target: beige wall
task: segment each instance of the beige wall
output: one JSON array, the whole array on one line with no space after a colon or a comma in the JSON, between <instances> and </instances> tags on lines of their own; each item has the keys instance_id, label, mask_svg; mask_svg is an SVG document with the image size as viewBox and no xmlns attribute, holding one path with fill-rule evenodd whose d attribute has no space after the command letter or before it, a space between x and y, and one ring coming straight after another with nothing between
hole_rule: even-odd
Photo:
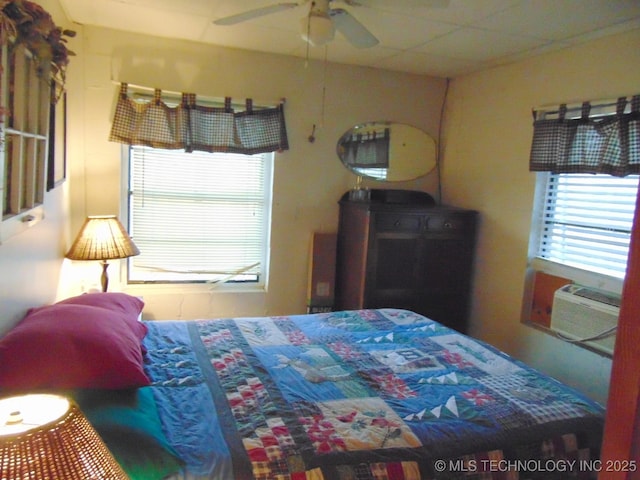
<instances>
[{"instance_id":1,"label":"beige wall","mask_svg":"<svg viewBox=\"0 0 640 480\"><path fill-rule=\"evenodd\" d=\"M528 172L528 159L532 129L532 108L543 105L589 100L607 99L640 93L640 30L629 33L601 39L585 45L541 56L512 65L456 79L452 84L446 113L443 164L444 202L476 209L482 213L475 277L471 333L485 340L568 383L575 385L604 403L606 397L610 367L610 360L565 343L521 324L520 317L536 174Z\"/></svg>"},{"instance_id":2,"label":"beige wall","mask_svg":"<svg viewBox=\"0 0 640 480\"><path fill-rule=\"evenodd\" d=\"M446 81L441 79L333 64L326 65L313 61L306 65L304 59L247 52L87 27L81 30L79 56L73 60L77 75L82 78L82 87L69 92L71 201L72 228L75 233L86 215L117 213L121 210L120 197L121 146L107 141L119 81L178 92L187 91L210 97L230 96L240 99L250 96L258 102L286 100L285 110L290 150L276 156L275 162L271 246L271 268L268 291L253 293L224 293L219 289L179 287L129 287L118 283L117 264L110 266L111 290L121 289L145 297L145 317L159 319L304 313L305 309L309 245L313 231L336 231L338 214L337 202L342 194L355 184L356 177L342 166L335 152L337 139L354 124L374 120L390 120L411 124L437 137L440 112ZM98 265L77 274L80 262L75 262L66 281L66 296L97 283ZM436 192L436 174L417 181L392 185L397 188L412 188ZM307 140L315 123L317 127L315 143ZM326 85L326 101L321 104Z\"/></svg>"}]
</instances>

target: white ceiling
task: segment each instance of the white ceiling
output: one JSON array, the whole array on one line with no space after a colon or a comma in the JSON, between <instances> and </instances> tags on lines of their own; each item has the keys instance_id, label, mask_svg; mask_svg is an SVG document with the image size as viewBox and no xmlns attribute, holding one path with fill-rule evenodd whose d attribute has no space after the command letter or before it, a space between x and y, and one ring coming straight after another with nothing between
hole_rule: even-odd
<instances>
[{"instance_id":1,"label":"white ceiling","mask_svg":"<svg viewBox=\"0 0 640 480\"><path fill-rule=\"evenodd\" d=\"M450 0L448 7L427 6L434 0L357 0L358 5L348 5L355 2L331 1L331 7L346 9L371 31L381 42L375 47L364 49L353 48L339 33L326 47L307 47L299 32L300 18L307 15L310 3L302 0L298 7L231 26L215 26L212 20L279 2L272 0L60 0L68 18L77 23L237 48L319 59L326 57L329 61L443 77L451 77L515 61L545 52L561 49L603 36L640 28L640 0Z\"/></svg>"}]
</instances>

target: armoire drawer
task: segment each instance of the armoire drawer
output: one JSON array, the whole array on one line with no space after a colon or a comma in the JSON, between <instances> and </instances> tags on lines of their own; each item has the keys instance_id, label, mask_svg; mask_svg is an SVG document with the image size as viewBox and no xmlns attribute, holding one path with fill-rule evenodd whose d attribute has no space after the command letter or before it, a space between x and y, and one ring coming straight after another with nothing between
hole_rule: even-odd
<instances>
[{"instance_id":1,"label":"armoire drawer","mask_svg":"<svg viewBox=\"0 0 640 480\"><path fill-rule=\"evenodd\" d=\"M375 226L378 232L390 232L394 231L405 232L420 232L422 224L422 218L417 215L411 215L392 213L377 213L375 220Z\"/></svg>"},{"instance_id":2,"label":"armoire drawer","mask_svg":"<svg viewBox=\"0 0 640 480\"><path fill-rule=\"evenodd\" d=\"M455 215L429 216L426 220L426 230L433 232L462 231L469 227L467 217L460 215Z\"/></svg>"}]
</instances>

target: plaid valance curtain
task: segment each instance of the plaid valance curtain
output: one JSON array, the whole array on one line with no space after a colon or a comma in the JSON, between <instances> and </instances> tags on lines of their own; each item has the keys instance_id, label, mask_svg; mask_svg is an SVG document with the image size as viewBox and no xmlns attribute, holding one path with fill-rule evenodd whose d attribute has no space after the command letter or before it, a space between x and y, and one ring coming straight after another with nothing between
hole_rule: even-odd
<instances>
[{"instance_id":1,"label":"plaid valance curtain","mask_svg":"<svg viewBox=\"0 0 640 480\"><path fill-rule=\"evenodd\" d=\"M345 141L341 142L341 148L344 149L343 156L345 163L353 167L364 168L389 168L390 129L387 128L382 131L371 131L364 133L356 133L352 135Z\"/></svg>"},{"instance_id":2,"label":"plaid valance curtain","mask_svg":"<svg viewBox=\"0 0 640 480\"><path fill-rule=\"evenodd\" d=\"M169 106L161 100L162 91L156 88L152 101L141 102L130 97L128 93L128 85L124 82L121 86L109 140L130 145L139 145L167 149L183 149L188 152L196 151L239 153L251 155L261 153L288 150L288 145L283 104L272 108L254 109L252 100L247 98L245 110L240 112L233 110L230 98L225 98L225 107L209 107L196 104L196 95L191 93L183 93L181 103L175 107Z\"/></svg>"},{"instance_id":3,"label":"plaid valance curtain","mask_svg":"<svg viewBox=\"0 0 640 480\"><path fill-rule=\"evenodd\" d=\"M624 113L629 102L625 96L617 100L615 114L604 116L590 116L592 105L588 102L583 103L580 118L567 118L567 105L560 105L556 118L550 119L545 118L544 112L534 112L534 129L530 160L530 171L549 171L555 173L602 173L620 176L640 173L640 94L631 98L630 112Z\"/></svg>"}]
</instances>

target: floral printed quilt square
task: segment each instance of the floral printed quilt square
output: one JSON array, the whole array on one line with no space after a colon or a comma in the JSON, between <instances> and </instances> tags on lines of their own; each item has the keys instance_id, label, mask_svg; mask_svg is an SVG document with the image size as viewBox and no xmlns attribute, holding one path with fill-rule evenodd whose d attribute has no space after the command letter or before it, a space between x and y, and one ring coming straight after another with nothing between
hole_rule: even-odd
<instances>
[{"instance_id":1,"label":"floral printed quilt square","mask_svg":"<svg viewBox=\"0 0 640 480\"><path fill-rule=\"evenodd\" d=\"M421 442L399 416L392 410L380 398L368 398L337 400L317 403L312 408L308 403L301 413L299 420L303 425L317 452L322 453L328 453L334 451L348 451L371 450L387 448L404 448L421 446Z\"/></svg>"}]
</instances>

